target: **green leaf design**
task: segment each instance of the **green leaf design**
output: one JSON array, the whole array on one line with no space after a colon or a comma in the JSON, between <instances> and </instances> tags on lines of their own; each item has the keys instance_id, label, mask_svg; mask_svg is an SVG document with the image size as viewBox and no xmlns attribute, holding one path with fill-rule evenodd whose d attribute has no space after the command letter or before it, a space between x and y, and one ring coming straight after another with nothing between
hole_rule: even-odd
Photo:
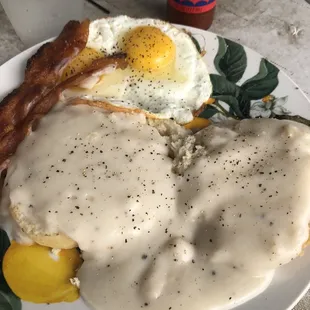
<instances>
[{"instance_id":1,"label":"green leaf design","mask_svg":"<svg viewBox=\"0 0 310 310\"><path fill-rule=\"evenodd\" d=\"M272 93L279 83L278 78L279 69L275 66L265 59L262 59L260 65L258 74L246 81L241 87L241 88L247 95L250 100L257 100L263 98L268 95Z\"/></svg>"},{"instance_id":2,"label":"green leaf design","mask_svg":"<svg viewBox=\"0 0 310 310\"><path fill-rule=\"evenodd\" d=\"M1 229L0 230L0 257L1 267L2 265L2 259L6 251L10 245L10 241L5 231Z\"/></svg>"},{"instance_id":3,"label":"green leaf design","mask_svg":"<svg viewBox=\"0 0 310 310\"><path fill-rule=\"evenodd\" d=\"M238 103L240 111L241 111L245 119L246 118L250 118L251 101L248 97L246 93L241 90L241 91L238 97L237 98Z\"/></svg>"},{"instance_id":4,"label":"green leaf design","mask_svg":"<svg viewBox=\"0 0 310 310\"><path fill-rule=\"evenodd\" d=\"M200 55L202 53L202 49L199 43L195 37L191 34L190 35L191 39L193 42L196 48Z\"/></svg>"},{"instance_id":5,"label":"green leaf design","mask_svg":"<svg viewBox=\"0 0 310 310\"><path fill-rule=\"evenodd\" d=\"M239 86L229 81L223 76L214 74L210 74L210 78L213 86L213 92L211 97L218 101L222 101L228 104L230 108L230 111L223 111L227 117L244 118L249 114L248 107L240 105L239 98L243 98L243 95L241 95L241 90Z\"/></svg>"},{"instance_id":6,"label":"green leaf design","mask_svg":"<svg viewBox=\"0 0 310 310\"><path fill-rule=\"evenodd\" d=\"M247 63L247 58L246 53L242 45L227 39L222 38L218 36L219 46L218 52L214 60L214 64L217 70L221 75L225 76L228 81L236 83L240 80L244 73L246 69Z\"/></svg>"},{"instance_id":7,"label":"green leaf design","mask_svg":"<svg viewBox=\"0 0 310 310\"><path fill-rule=\"evenodd\" d=\"M0 309L3 310L21 310L22 307L20 299L13 293L7 284L3 274L2 269L3 257L10 244L9 238L4 230L0 229L0 262L1 266L0 271Z\"/></svg>"},{"instance_id":8,"label":"green leaf design","mask_svg":"<svg viewBox=\"0 0 310 310\"><path fill-rule=\"evenodd\" d=\"M221 75L226 77L226 75L222 70L220 64L221 59L223 59L224 58L227 51L227 47L225 39L221 37L216 37L218 38L219 46L216 57L215 56L214 63L215 67L220 74Z\"/></svg>"},{"instance_id":9,"label":"green leaf design","mask_svg":"<svg viewBox=\"0 0 310 310\"><path fill-rule=\"evenodd\" d=\"M208 119L215 115L215 114L219 112L216 108L210 105L207 105L205 109L199 114L199 117Z\"/></svg>"},{"instance_id":10,"label":"green leaf design","mask_svg":"<svg viewBox=\"0 0 310 310\"><path fill-rule=\"evenodd\" d=\"M0 285L0 309L3 310L21 310L22 308L21 302L19 298L14 294L13 294L11 290L3 288Z\"/></svg>"},{"instance_id":11,"label":"green leaf design","mask_svg":"<svg viewBox=\"0 0 310 310\"><path fill-rule=\"evenodd\" d=\"M232 96L236 98L239 96L240 92L240 87L233 83L229 81L223 76L215 74L210 74L210 77L213 88L213 92L211 97L213 98L216 96L224 95L228 95Z\"/></svg>"},{"instance_id":12,"label":"green leaf design","mask_svg":"<svg viewBox=\"0 0 310 310\"><path fill-rule=\"evenodd\" d=\"M186 29L183 28L182 30L190 37L196 48L200 55L203 51L203 50L200 45L198 41L193 35L191 32Z\"/></svg>"},{"instance_id":13,"label":"green leaf design","mask_svg":"<svg viewBox=\"0 0 310 310\"><path fill-rule=\"evenodd\" d=\"M230 108L230 111L229 111L231 115L226 115L229 116L235 116L238 118L244 118L244 116L241 110L240 111L238 100L234 97L230 95L218 95L220 96L215 96L212 98L219 100L228 104Z\"/></svg>"}]
</instances>

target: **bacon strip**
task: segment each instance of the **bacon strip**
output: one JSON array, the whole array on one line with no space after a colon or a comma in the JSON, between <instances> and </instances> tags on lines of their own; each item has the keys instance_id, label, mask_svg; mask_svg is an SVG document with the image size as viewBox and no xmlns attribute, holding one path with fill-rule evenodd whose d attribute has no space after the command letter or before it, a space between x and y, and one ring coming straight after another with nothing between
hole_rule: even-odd
<instances>
[{"instance_id":1,"label":"bacon strip","mask_svg":"<svg viewBox=\"0 0 310 310\"><path fill-rule=\"evenodd\" d=\"M3 99L0 106L0 139L22 120L32 109L41 98L56 85L59 80L62 70L86 45L88 37L89 21L87 20L81 23L76 21L71 21L66 25L61 33L55 41L47 43L40 47L38 51L28 60L25 72L24 82L15 90ZM1 154L3 149L0 149Z\"/></svg>"},{"instance_id":2,"label":"bacon strip","mask_svg":"<svg viewBox=\"0 0 310 310\"><path fill-rule=\"evenodd\" d=\"M65 89L79 85L86 79L94 75L102 73L107 69L125 68L127 65L124 54L116 55L112 57L103 58L95 60L91 65L82 72L75 75L64 81L59 83L61 72L67 63L85 47L87 43L89 20L82 23L76 22L69 22L56 40L41 47L37 53L28 62L24 82L3 100L0 106L0 171L7 167L9 157L14 154L18 146L29 132L35 127L38 122L59 100L61 94Z\"/></svg>"},{"instance_id":3,"label":"bacon strip","mask_svg":"<svg viewBox=\"0 0 310 310\"><path fill-rule=\"evenodd\" d=\"M23 126L25 132L31 130L30 125L34 122L40 119L49 112L52 107L58 102L61 94L64 90L69 88L79 86L85 79L98 73L104 73L104 70L111 67L115 70L119 68L124 69L127 65L124 54L120 54L109 57L98 59L93 62L90 66L83 71L73 76L59 84L40 101L36 105L31 112L25 119ZM1 140L0 142L0 151L1 149Z\"/></svg>"}]
</instances>

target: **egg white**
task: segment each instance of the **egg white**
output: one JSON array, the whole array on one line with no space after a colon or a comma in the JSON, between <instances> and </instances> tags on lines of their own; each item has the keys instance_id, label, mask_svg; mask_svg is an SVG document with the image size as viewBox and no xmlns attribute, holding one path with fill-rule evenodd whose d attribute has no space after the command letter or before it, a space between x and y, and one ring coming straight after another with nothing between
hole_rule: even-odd
<instances>
[{"instance_id":1,"label":"egg white","mask_svg":"<svg viewBox=\"0 0 310 310\"><path fill-rule=\"evenodd\" d=\"M112 55L116 53L122 52L124 38L130 30L140 26L153 26L158 28L172 40L176 48L176 57L172 68L169 68L170 72L162 74L144 74L129 67L124 70L120 69L111 74L104 76L102 80L94 87L90 89L79 90L77 94L91 100L106 100L116 105L131 108L137 108L153 114L158 118L173 118L179 123L185 123L190 122L193 118L192 112L200 108L203 103L209 99L212 91L212 87L206 64L197 50L190 37L183 31L164 21L151 19L136 19L125 16L117 16L119 17L106 18L93 21L90 25L87 47L104 52L105 55Z\"/></svg>"}]
</instances>

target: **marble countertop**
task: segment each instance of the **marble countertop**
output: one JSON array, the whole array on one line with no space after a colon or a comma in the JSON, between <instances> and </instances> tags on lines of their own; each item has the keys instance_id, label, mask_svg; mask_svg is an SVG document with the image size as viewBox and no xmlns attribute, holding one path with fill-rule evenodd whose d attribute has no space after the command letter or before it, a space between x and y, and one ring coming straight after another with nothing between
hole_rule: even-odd
<instances>
[{"instance_id":1,"label":"marble countertop","mask_svg":"<svg viewBox=\"0 0 310 310\"><path fill-rule=\"evenodd\" d=\"M310 5L304 0L224 0L218 0L218 3L215 20L210 30L252 48L275 63L295 81L310 98ZM126 14L135 17L144 17L165 18L166 0L93 0L111 13L108 14L92 4L85 2L84 16L91 19L122 14ZM0 65L22 51L25 47L15 33L0 4ZM310 292L305 296L293 310L310 310Z\"/></svg>"}]
</instances>

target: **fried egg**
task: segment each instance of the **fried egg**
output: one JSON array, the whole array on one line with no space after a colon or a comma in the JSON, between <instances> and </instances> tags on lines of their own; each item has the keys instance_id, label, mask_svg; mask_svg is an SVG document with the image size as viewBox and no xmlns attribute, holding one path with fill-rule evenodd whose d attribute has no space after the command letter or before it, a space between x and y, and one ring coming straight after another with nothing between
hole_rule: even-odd
<instances>
[{"instance_id":1,"label":"fried egg","mask_svg":"<svg viewBox=\"0 0 310 310\"><path fill-rule=\"evenodd\" d=\"M168 23L160 20L148 19L136 19L124 16L94 20L90 25L87 46L87 54L94 50L92 57L96 59L100 55L108 56L124 52L127 56L128 67L124 69L118 69L109 74L103 75L95 85L87 83L80 88L67 91L65 95L71 97L79 96L91 100L105 100L117 106L132 109L138 109L153 115L157 118L173 118L179 123L189 123L193 118L193 111L197 110L209 99L212 89L207 67L188 34ZM85 57L84 52L83 61Z\"/></svg>"}]
</instances>

